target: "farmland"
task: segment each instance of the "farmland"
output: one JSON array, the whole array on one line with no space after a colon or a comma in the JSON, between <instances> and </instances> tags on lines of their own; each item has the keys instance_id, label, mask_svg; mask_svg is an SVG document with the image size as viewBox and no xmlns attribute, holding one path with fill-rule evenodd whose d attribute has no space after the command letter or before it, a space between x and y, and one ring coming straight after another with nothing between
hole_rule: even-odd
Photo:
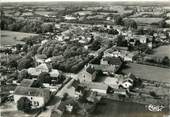
<instances>
[{"instance_id":1,"label":"farmland","mask_svg":"<svg viewBox=\"0 0 170 117\"><path fill-rule=\"evenodd\" d=\"M146 18L139 17L135 18L130 18L136 21L137 23L142 24L150 24L157 23L163 20L162 18Z\"/></svg>"},{"instance_id":2,"label":"farmland","mask_svg":"<svg viewBox=\"0 0 170 117\"><path fill-rule=\"evenodd\" d=\"M143 79L153 80L158 81L166 82L170 83L170 78L169 80L170 73L170 69L163 68L151 66L139 64L131 63L128 64L129 68L124 69L123 72L124 73L128 73L130 72Z\"/></svg>"},{"instance_id":3,"label":"farmland","mask_svg":"<svg viewBox=\"0 0 170 117\"><path fill-rule=\"evenodd\" d=\"M17 32L9 31L1 31L1 46L9 45L22 44L25 42L21 41L23 38L32 36L36 36L38 34L28 33Z\"/></svg>"},{"instance_id":4,"label":"farmland","mask_svg":"<svg viewBox=\"0 0 170 117\"><path fill-rule=\"evenodd\" d=\"M154 49L154 55L157 56L168 56L170 59L170 51L169 53L170 49L170 45L166 45L168 46L162 46L158 48Z\"/></svg>"},{"instance_id":5,"label":"farmland","mask_svg":"<svg viewBox=\"0 0 170 117\"><path fill-rule=\"evenodd\" d=\"M35 11L35 15L36 14L44 16L51 14L55 13L54 12L42 11Z\"/></svg>"}]
</instances>

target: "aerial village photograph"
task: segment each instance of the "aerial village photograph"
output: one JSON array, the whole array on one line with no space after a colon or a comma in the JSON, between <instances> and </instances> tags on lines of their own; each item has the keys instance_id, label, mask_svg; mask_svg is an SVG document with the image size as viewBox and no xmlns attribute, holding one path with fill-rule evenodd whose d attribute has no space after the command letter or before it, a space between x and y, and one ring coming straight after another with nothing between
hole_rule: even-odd
<instances>
[{"instance_id":1,"label":"aerial village photograph","mask_svg":"<svg viewBox=\"0 0 170 117\"><path fill-rule=\"evenodd\" d=\"M100 0L1 0L0 3L0 92L0 117L170 117L170 0L108 0L104 1Z\"/></svg>"}]
</instances>

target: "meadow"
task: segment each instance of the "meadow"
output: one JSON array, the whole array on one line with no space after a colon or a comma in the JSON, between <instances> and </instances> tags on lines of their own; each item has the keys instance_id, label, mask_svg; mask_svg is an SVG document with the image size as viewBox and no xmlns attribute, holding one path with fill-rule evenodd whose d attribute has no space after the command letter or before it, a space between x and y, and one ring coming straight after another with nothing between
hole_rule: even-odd
<instances>
[{"instance_id":1,"label":"meadow","mask_svg":"<svg viewBox=\"0 0 170 117\"><path fill-rule=\"evenodd\" d=\"M134 20L139 24L150 24L157 23L163 20L163 18L153 18L149 17L145 18L141 17L136 17L138 18L130 18Z\"/></svg>"},{"instance_id":2,"label":"meadow","mask_svg":"<svg viewBox=\"0 0 170 117\"><path fill-rule=\"evenodd\" d=\"M170 83L170 69L157 67L153 66L138 64L132 63L130 63L128 64L129 68L123 69L123 73L130 73L128 72L132 73L138 77L144 79L157 81L166 82Z\"/></svg>"},{"instance_id":3,"label":"meadow","mask_svg":"<svg viewBox=\"0 0 170 117\"><path fill-rule=\"evenodd\" d=\"M35 11L35 15L36 14L44 16L51 14L54 14L54 12L44 11Z\"/></svg>"},{"instance_id":4,"label":"meadow","mask_svg":"<svg viewBox=\"0 0 170 117\"><path fill-rule=\"evenodd\" d=\"M168 56L170 59L170 45L164 45L166 46L161 46L155 49L154 50L154 55L157 56Z\"/></svg>"},{"instance_id":5,"label":"meadow","mask_svg":"<svg viewBox=\"0 0 170 117\"><path fill-rule=\"evenodd\" d=\"M24 38L32 36L36 36L38 34L28 33L19 32L9 31L1 31L1 37L0 42L1 46L9 45L24 44L23 40L22 42L21 40Z\"/></svg>"}]
</instances>

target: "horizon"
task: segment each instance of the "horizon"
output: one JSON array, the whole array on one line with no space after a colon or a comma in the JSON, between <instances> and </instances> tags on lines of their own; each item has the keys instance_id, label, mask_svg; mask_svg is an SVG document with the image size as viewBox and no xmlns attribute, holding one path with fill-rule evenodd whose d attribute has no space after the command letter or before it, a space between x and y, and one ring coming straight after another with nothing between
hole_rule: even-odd
<instances>
[{"instance_id":1,"label":"horizon","mask_svg":"<svg viewBox=\"0 0 170 117\"><path fill-rule=\"evenodd\" d=\"M7 0L9 1L5 0L1 0L1 3L27 3L36 2L40 3L47 2L140 2L138 3L143 2L154 2L155 3L160 2L167 3L165 2L170 2L170 0L103 0L105 1L101 0Z\"/></svg>"}]
</instances>

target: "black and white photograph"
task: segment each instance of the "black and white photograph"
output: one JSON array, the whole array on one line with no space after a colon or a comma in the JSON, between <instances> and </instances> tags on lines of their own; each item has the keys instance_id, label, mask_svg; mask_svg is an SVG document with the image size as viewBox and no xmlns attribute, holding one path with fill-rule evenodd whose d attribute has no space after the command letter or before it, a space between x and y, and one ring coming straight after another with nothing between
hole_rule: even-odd
<instances>
[{"instance_id":1,"label":"black and white photograph","mask_svg":"<svg viewBox=\"0 0 170 117\"><path fill-rule=\"evenodd\" d=\"M0 117L170 117L170 0L0 0Z\"/></svg>"}]
</instances>

